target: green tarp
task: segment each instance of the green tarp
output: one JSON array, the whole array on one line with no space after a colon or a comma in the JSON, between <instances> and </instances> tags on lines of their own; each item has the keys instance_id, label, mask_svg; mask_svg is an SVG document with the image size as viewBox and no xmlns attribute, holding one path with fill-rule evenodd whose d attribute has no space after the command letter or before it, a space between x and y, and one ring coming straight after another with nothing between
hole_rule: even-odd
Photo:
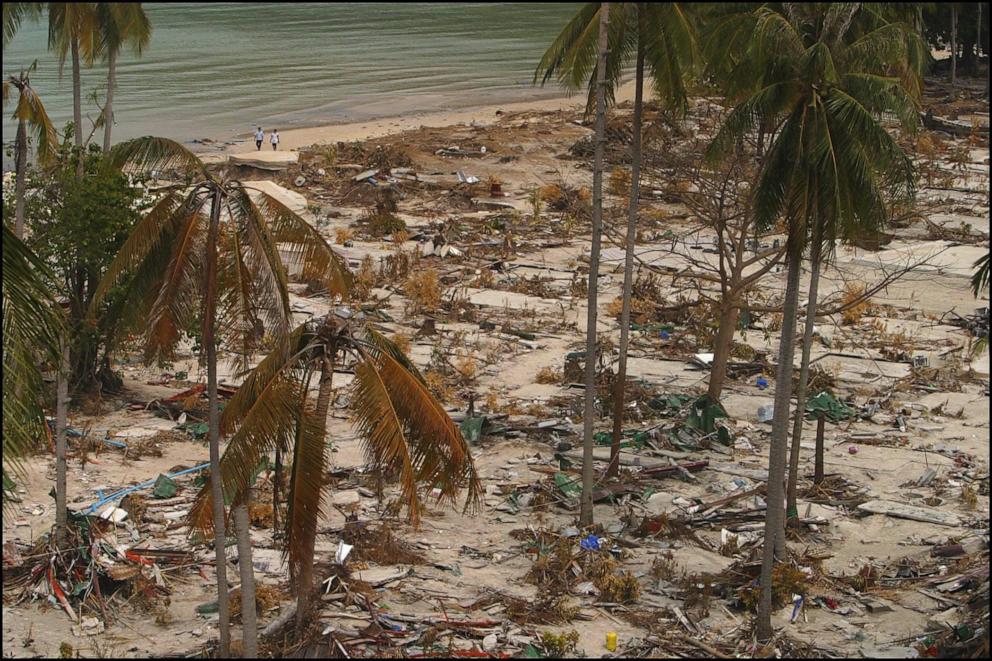
<instances>
[{"instance_id":1,"label":"green tarp","mask_svg":"<svg viewBox=\"0 0 992 661\"><path fill-rule=\"evenodd\" d=\"M850 417L854 414L853 410L827 392L824 391L808 399L805 407L807 418L814 419L823 416L830 421L836 423L844 420Z\"/></svg>"}]
</instances>

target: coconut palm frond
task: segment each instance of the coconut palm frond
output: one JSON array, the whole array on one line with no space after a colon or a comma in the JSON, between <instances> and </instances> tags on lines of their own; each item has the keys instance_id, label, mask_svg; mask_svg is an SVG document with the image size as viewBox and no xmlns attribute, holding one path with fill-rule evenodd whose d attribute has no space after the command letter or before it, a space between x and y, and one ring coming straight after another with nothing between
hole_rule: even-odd
<instances>
[{"instance_id":1,"label":"coconut palm frond","mask_svg":"<svg viewBox=\"0 0 992 661\"><path fill-rule=\"evenodd\" d=\"M351 407L355 425L362 438L367 462L375 468L384 472L397 472L402 490L402 502L407 508L410 521L415 525L419 524L422 506L417 490L417 473L404 429L403 421L396 409L388 388L373 359L366 354L363 360L356 364L351 400Z\"/></svg>"},{"instance_id":2,"label":"coconut palm frond","mask_svg":"<svg viewBox=\"0 0 992 661\"><path fill-rule=\"evenodd\" d=\"M147 136L119 143L112 148L107 161L111 166L125 171L142 173L154 170L166 170L177 169L184 172L195 173L200 176L208 177L207 171L201 160L180 143L166 138Z\"/></svg>"},{"instance_id":3,"label":"coconut palm frond","mask_svg":"<svg viewBox=\"0 0 992 661\"><path fill-rule=\"evenodd\" d=\"M334 251L321 234L301 217L265 191L258 191L258 201L257 206L263 216L270 220L270 231L273 240L288 252L288 259L300 266L302 279L317 280L324 283L330 295L346 299L351 287L352 277L344 258Z\"/></svg>"},{"instance_id":4,"label":"coconut palm frond","mask_svg":"<svg viewBox=\"0 0 992 661\"><path fill-rule=\"evenodd\" d=\"M3 48L5 49L9 42L17 32L24 21L40 18L43 12L44 7L44 3L30 2L3 2L2 7L3 33Z\"/></svg>"},{"instance_id":5,"label":"coconut palm frond","mask_svg":"<svg viewBox=\"0 0 992 661\"><path fill-rule=\"evenodd\" d=\"M410 449L416 481L440 492L439 501L453 502L460 488L465 488L468 493L466 509L475 509L481 501L481 489L468 446L458 427L423 383L388 352L379 352L372 357L391 404L391 410L395 412L403 426Z\"/></svg>"},{"instance_id":6,"label":"coconut palm frond","mask_svg":"<svg viewBox=\"0 0 992 661\"><path fill-rule=\"evenodd\" d=\"M277 378L270 380L238 421L237 426L223 454L220 464L220 476L226 501L232 501L250 487L262 458L278 445L285 443L293 434L300 413L299 384L284 373ZM192 529L210 531L213 527L212 512L211 475L207 483L199 491L188 516L188 523Z\"/></svg>"},{"instance_id":7,"label":"coconut palm frond","mask_svg":"<svg viewBox=\"0 0 992 661\"><path fill-rule=\"evenodd\" d=\"M327 463L327 452L325 440L326 419L321 421L313 412L306 412L299 419L289 487L290 493L286 522L286 542L284 550L287 557L291 576L295 578L304 564L312 563L317 524L323 512L324 484L324 474Z\"/></svg>"},{"instance_id":8,"label":"coconut palm frond","mask_svg":"<svg viewBox=\"0 0 992 661\"><path fill-rule=\"evenodd\" d=\"M426 383L424 378L418 369L395 343L374 329L368 328L366 331L366 339L376 350L387 353L391 356L420 381Z\"/></svg>"},{"instance_id":9,"label":"coconut palm frond","mask_svg":"<svg viewBox=\"0 0 992 661\"><path fill-rule=\"evenodd\" d=\"M581 74L577 76L579 82L572 89L578 89L584 81L590 65L586 60L590 61L594 53L600 3L586 3L569 22L544 54L535 71L533 82L537 83L539 79L542 86L553 77L560 77L562 70L568 68L565 64L566 60L571 61L571 65Z\"/></svg>"},{"instance_id":10,"label":"coconut palm frond","mask_svg":"<svg viewBox=\"0 0 992 661\"><path fill-rule=\"evenodd\" d=\"M242 243L244 257L253 275L254 305L277 338L284 338L288 333L292 315L287 290L288 279L272 229L273 221L256 206L248 193L242 185L238 184L231 190L228 207L244 239Z\"/></svg>"},{"instance_id":11,"label":"coconut palm frond","mask_svg":"<svg viewBox=\"0 0 992 661\"><path fill-rule=\"evenodd\" d=\"M58 137L55 129L40 98L30 85L26 76L22 74L23 85L20 90L19 98L14 114L14 118L25 122L33 130L35 141L35 147L39 164L44 165L50 163L54 157L58 144Z\"/></svg>"},{"instance_id":12,"label":"coconut palm frond","mask_svg":"<svg viewBox=\"0 0 992 661\"><path fill-rule=\"evenodd\" d=\"M170 255L168 265L164 272L156 298L149 311L145 348L145 362L169 359L183 329L193 322L201 304L202 279L201 274L205 257L202 237L206 235L207 221L198 207L183 217L172 246L161 246L159 257L167 251Z\"/></svg>"},{"instance_id":13,"label":"coconut palm frond","mask_svg":"<svg viewBox=\"0 0 992 661\"><path fill-rule=\"evenodd\" d=\"M163 239L173 239L169 230L175 226L189 208L188 199L184 199L177 190L170 190L155 205L134 227L105 273L94 295L89 314L93 316L109 291L119 284L122 278L145 261L147 257L163 243Z\"/></svg>"},{"instance_id":14,"label":"coconut palm frond","mask_svg":"<svg viewBox=\"0 0 992 661\"><path fill-rule=\"evenodd\" d=\"M54 279L48 267L4 224L2 241L3 267L3 396L3 474L5 487L10 484L11 475L17 475L22 469L21 458L44 437L43 386L39 356L51 364L59 364L59 340L65 328L61 311L45 283Z\"/></svg>"},{"instance_id":15,"label":"coconut palm frond","mask_svg":"<svg viewBox=\"0 0 992 661\"><path fill-rule=\"evenodd\" d=\"M985 289L989 287L990 254L986 253L977 259L972 266L976 269L971 279L971 285L975 298Z\"/></svg>"},{"instance_id":16,"label":"coconut palm frond","mask_svg":"<svg viewBox=\"0 0 992 661\"><path fill-rule=\"evenodd\" d=\"M262 455L292 435L303 409L300 395L299 378L312 349L314 336L308 324L301 324L290 334L287 345L269 353L246 377L240 387L227 403L221 413L220 430L222 435L233 435L220 463L225 498L243 493ZM200 490L188 519L191 527L202 530L212 530L212 506L210 482Z\"/></svg>"}]
</instances>

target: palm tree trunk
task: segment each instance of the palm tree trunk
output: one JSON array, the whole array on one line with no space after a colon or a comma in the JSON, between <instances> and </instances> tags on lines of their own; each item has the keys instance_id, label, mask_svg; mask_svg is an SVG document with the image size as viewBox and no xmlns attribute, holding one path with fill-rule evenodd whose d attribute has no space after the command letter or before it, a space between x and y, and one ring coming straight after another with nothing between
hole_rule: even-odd
<instances>
[{"instance_id":1,"label":"palm tree trunk","mask_svg":"<svg viewBox=\"0 0 992 661\"><path fill-rule=\"evenodd\" d=\"M219 188L214 192L207 241L207 267L205 289L203 343L207 356L208 424L208 435L211 482L218 603L220 646L219 653L221 657L229 657L230 643L228 590L226 568L225 502L222 481L220 477L219 410L217 387L217 367L216 346L214 337L217 289L217 245L222 198L222 192Z\"/></svg>"},{"instance_id":2,"label":"palm tree trunk","mask_svg":"<svg viewBox=\"0 0 992 661\"><path fill-rule=\"evenodd\" d=\"M83 160L82 149L83 145L82 134L81 87L80 58L78 37L73 36L71 44L73 99L74 143L79 152L77 155L77 177L82 177L83 173Z\"/></svg>"},{"instance_id":3,"label":"palm tree trunk","mask_svg":"<svg viewBox=\"0 0 992 661\"><path fill-rule=\"evenodd\" d=\"M298 638L304 631L308 621L310 598L313 591L313 578L314 546L312 538L303 546L300 567L300 571L296 588L298 592L298 601L295 630ZM322 359L322 367L315 413L316 419L321 431L319 437L323 443L326 433L326 422L332 395L333 359L333 351L328 351L325 347L325 353Z\"/></svg>"},{"instance_id":4,"label":"palm tree trunk","mask_svg":"<svg viewBox=\"0 0 992 661\"><path fill-rule=\"evenodd\" d=\"M596 390L596 367L598 278L602 224L602 193L603 161L606 107L605 102L606 66L608 43L608 27L610 3L602 3L600 9L600 19L598 39L598 57L596 83L596 105L595 146L593 170L593 205L592 236L587 304L587 328L585 364L584 432L583 445L582 489L579 524L584 527L593 524L593 453L594 447L593 430Z\"/></svg>"},{"instance_id":5,"label":"palm tree trunk","mask_svg":"<svg viewBox=\"0 0 992 661\"><path fill-rule=\"evenodd\" d=\"M56 546L60 549L65 546L67 539L67 467L66 463L67 443L67 411L69 399L68 394L68 383L70 372L69 341L67 337L63 337L62 341L60 365L57 374L56 429L56 480L55 489L56 511L55 534Z\"/></svg>"},{"instance_id":6,"label":"palm tree trunk","mask_svg":"<svg viewBox=\"0 0 992 661\"><path fill-rule=\"evenodd\" d=\"M824 462L823 464L824 447L825 416L820 414L817 419L817 425L815 447L814 476L814 484L817 485L821 484L824 478Z\"/></svg>"},{"instance_id":7,"label":"palm tree trunk","mask_svg":"<svg viewBox=\"0 0 992 661\"><path fill-rule=\"evenodd\" d=\"M783 479L785 475L785 467L794 351L799 282L802 254L799 239L793 238L788 261L787 282L785 295L776 380L773 421L769 457L766 516L764 531L763 554L760 582L761 595L758 603L757 624L757 639L763 642L771 639L773 634L771 622L772 599L772 571L774 567L777 538L784 537Z\"/></svg>"},{"instance_id":8,"label":"palm tree trunk","mask_svg":"<svg viewBox=\"0 0 992 661\"><path fill-rule=\"evenodd\" d=\"M627 360L629 340L630 313L632 293L633 265L635 248L641 157L642 108L644 68L644 40L640 30L643 19L643 3L638 3L638 46L635 79L635 90L631 154L632 161L630 198L628 209L628 223L626 237L624 279L622 295L622 306L619 363L614 395L613 426L610 462L606 477L617 477L619 470L619 457L622 429Z\"/></svg>"},{"instance_id":9,"label":"palm tree trunk","mask_svg":"<svg viewBox=\"0 0 992 661\"><path fill-rule=\"evenodd\" d=\"M797 400L797 409L793 425L787 489L786 522L795 521L798 517L797 496L798 466L800 455L800 447L805 411L813 330L815 322L822 249L822 225L818 222L815 227L811 252L811 271L802 349L802 356L799 379L796 396Z\"/></svg>"},{"instance_id":10,"label":"palm tree trunk","mask_svg":"<svg viewBox=\"0 0 992 661\"><path fill-rule=\"evenodd\" d=\"M117 50L111 48L108 57L108 85L104 110L104 126L103 149L104 153L109 152L111 145L111 134L114 121L113 110L113 104L116 79Z\"/></svg>"},{"instance_id":11,"label":"palm tree trunk","mask_svg":"<svg viewBox=\"0 0 992 661\"><path fill-rule=\"evenodd\" d=\"M739 309L736 304L725 296L721 303L719 326L714 348L714 357L711 369L707 395L710 402L715 403L719 401L722 394L722 389L726 379L728 364L739 313Z\"/></svg>"},{"instance_id":12,"label":"palm tree trunk","mask_svg":"<svg viewBox=\"0 0 992 661\"><path fill-rule=\"evenodd\" d=\"M273 528L274 534L278 532L279 528L279 505L282 481L281 448L277 445L275 451L275 463L273 477Z\"/></svg>"},{"instance_id":13,"label":"palm tree trunk","mask_svg":"<svg viewBox=\"0 0 992 661\"><path fill-rule=\"evenodd\" d=\"M235 505L232 512L236 530L238 551L238 560L241 583L241 607L243 654L244 658L258 658L257 639L258 634L257 627L256 598L255 578L252 561L251 547L249 506L251 502L253 489L249 486L243 500Z\"/></svg>"},{"instance_id":14,"label":"palm tree trunk","mask_svg":"<svg viewBox=\"0 0 992 661\"><path fill-rule=\"evenodd\" d=\"M951 81L952 95L954 94L956 85L957 55L957 8L955 3L951 3Z\"/></svg>"},{"instance_id":15,"label":"palm tree trunk","mask_svg":"<svg viewBox=\"0 0 992 661\"><path fill-rule=\"evenodd\" d=\"M15 171L15 234L18 239L23 239L25 218L26 173L27 145L26 123L22 118L18 123L15 148L16 152Z\"/></svg>"}]
</instances>

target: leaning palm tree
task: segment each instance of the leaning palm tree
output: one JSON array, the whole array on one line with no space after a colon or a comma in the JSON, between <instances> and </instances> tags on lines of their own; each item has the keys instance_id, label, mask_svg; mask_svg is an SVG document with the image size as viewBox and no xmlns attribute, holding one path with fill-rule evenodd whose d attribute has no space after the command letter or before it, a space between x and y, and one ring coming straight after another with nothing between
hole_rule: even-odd
<instances>
[{"instance_id":1,"label":"leaning palm tree","mask_svg":"<svg viewBox=\"0 0 992 661\"><path fill-rule=\"evenodd\" d=\"M346 364L356 375L350 393L351 418L363 441L367 463L384 474L397 474L401 487L400 502L406 506L411 523L418 524L423 510L419 486L429 493L436 488L439 501L453 502L462 487L467 490L466 511L477 507L481 499L480 484L465 440L439 402L431 395L420 372L392 342L353 315L350 309L306 322L294 330L287 347L269 354L249 375L224 408L221 430L232 435L218 472L212 472L210 484L203 487L188 517L192 528L208 530L214 522L210 514L219 490L235 502L252 486L260 460L276 447L289 446L293 452L284 548L298 597L296 617L298 633L305 626L313 583L314 543L322 499L328 484L324 477L327 467L326 425L332 397L332 378L335 368ZM315 407L308 397L313 376L320 375Z\"/></svg>"},{"instance_id":2,"label":"leaning palm tree","mask_svg":"<svg viewBox=\"0 0 992 661\"><path fill-rule=\"evenodd\" d=\"M620 353L614 400L612 449L607 476L615 476L618 472L627 357L629 340L630 311L641 161L641 143L645 65L649 69L656 93L665 106L684 112L686 105L684 77L695 59L693 28L683 3L612 3L607 62L606 98L611 105L615 100L615 90L631 57L635 60L635 89L631 152L631 183L628 212L621 321ZM587 113L593 110L596 90L594 70L600 3L587 3L569 22L546 52L536 70L534 80L541 78L542 85L555 76L570 91L588 85Z\"/></svg>"},{"instance_id":3,"label":"leaning palm tree","mask_svg":"<svg viewBox=\"0 0 992 661\"><path fill-rule=\"evenodd\" d=\"M288 297L286 270L280 258L280 248L301 266L303 278L322 281L332 296L345 296L351 280L346 265L314 228L275 198L227 176L225 171L214 173L182 145L166 139L149 137L123 142L110 151L109 164L135 171L180 169L186 176L185 182L159 189L163 196L131 232L97 289L91 309L95 313L111 288L124 284L132 322L143 326L146 361L170 359L183 331L193 329L202 317L201 358L207 366L208 425L211 471L217 475L220 463L220 433L217 385L217 346L222 338L235 351L235 365L243 372L258 346L256 328L260 323L274 336L277 347L285 345L291 314ZM229 632L226 570L224 501L217 481L213 506L222 656L229 650Z\"/></svg>"},{"instance_id":4,"label":"leaning palm tree","mask_svg":"<svg viewBox=\"0 0 992 661\"><path fill-rule=\"evenodd\" d=\"M138 57L150 41L152 28L149 20L140 3L133 2L121 3L113 3L103 2L96 5L97 21L101 44L100 49L106 58L108 69L106 100L103 111L104 132L103 143L103 152L109 152L111 145L111 133L114 122L113 105L116 82L117 58L122 48L129 46Z\"/></svg>"},{"instance_id":5,"label":"leaning palm tree","mask_svg":"<svg viewBox=\"0 0 992 661\"><path fill-rule=\"evenodd\" d=\"M2 95L4 108L15 90L19 96L12 118L18 121L15 142L15 232L16 238L23 239L24 225L28 146L28 126L34 134L36 154L39 164L45 164L53 158L57 147L57 134L38 95L30 83L30 75L37 68L36 60L29 68L20 72L17 76L12 75L2 84Z\"/></svg>"},{"instance_id":6,"label":"leaning palm tree","mask_svg":"<svg viewBox=\"0 0 992 661\"><path fill-rule=\"evenodd\" d=\"M64 331L64 318L47 284L54 279L47 266L4 223L2 246L3 267L2 288L3 332L3 483L4 505L12 491L13 477L23 469L21 461L28 451L37 445L38 439L45 436L45 422L43 410L44 387L39 359L53 365L59 364L61 337Z\"/></svg>"},{"instance_id":7,"label":"leaning palm tree","mask_svg":"<svg viewBox=\"0 0 992 661\"><path fill-rule=\"evenodd\" d=\"M766 226L783 217L788 232L786 289L778 361L769 462L768 493L757 633L760 640L771 638L771 575L778 545L780 553L784 546L783 482L787 447L800 268L808 231L818 226L858 227L863 231L877 229L887 218L882 188L885 183L908 190L913 186L912 163L880 123L881 112L892 113L908 126L914 121L916 110L900 79L886 74L903 63L905 39L901 25L889 24L851 36L851 26L858 24L860 4L764 5L756 10L754 36L740 63L760 80L759 90L733 108L711 145L709 157L718 159L761 123L777 127L754 189L754 207L757 220Z\"/></svg>"}]
</instances>

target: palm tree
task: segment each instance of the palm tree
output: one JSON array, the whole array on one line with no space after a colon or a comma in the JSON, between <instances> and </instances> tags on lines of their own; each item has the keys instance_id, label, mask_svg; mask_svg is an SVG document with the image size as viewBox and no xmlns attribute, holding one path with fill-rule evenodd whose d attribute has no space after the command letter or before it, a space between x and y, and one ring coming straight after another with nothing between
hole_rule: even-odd
<instances>
[{"instance_id":1,"label":"palm tree","mask_svg":"<svg viewBox=\"0 0 992 661\"><path fill-rule=\"evenodd\" d=\"M640 175L644 76L646 63L650 70L656 93L667 106L684 112L686 105L684 75L694 58L693 30L684 5L679 3L612 3L614 15L610 25L607 61L607 100L614 103L615 89L631 56L635 59L635 90L631 153L631 184L628 212L621 321L620 354L614 400L612 449L607 476L616 476L618 471L630 322L630 312ZM542 76L542 85L555 75L567 89L574 90L585 84L590 75L598 31L597 26L599 3L589 3L569 22L543 57L535 73L535 81ZM591 112L596 91L595 80L588 80L589 100L586 110Z\"/></svg>"},{"instance_id":2,"label":"palm tree","mask_svg":"<svg viewBox=\"0 0 992 661\"><path fill-rule=\"evenodd\" d=\"M211 482L202 489L189 515L190 527L208 530L212 524L210 513L222 483L225 497L236 501L252 486L260 460L275 448L290 446L293 450L285 549L298 598L296 619L298 633L305 626L313 583L314 544L321 503L328 482L324 479L327 463L326 423L332 397L332 378L335 366L348 362L356 374L349 398L353 422L363 440L367 463L385 474L397 474L402 488L401 499L413 524L419 523L423 508L417 485L439 490L438 500L453 502L462 486L467 489L466 511L480 504L480 485L468 448L459 430L428 389L419 371L392 342L354 317L332 312L322 319L312 319L293 330L287 348L273 351L252 371L224 408L221 430L232 435L217 472L211 472ZM308 396L313 375L320 374L316 406L312 406Z\"/></svg>"},{"instance_id":3,"label":"palm tree","mask_svg":"<svg viewBox=\"0 0 992 661\"><path fill-rule=\"evenodd\" d=\"M145 137L121 143L110 152L109 164L141 171L179 168L187 174L186 182L161 189L165 194L135 227L110 266L95 295L91 310L95 312L108 292L128 275L127 292L131 314L144 325L146 361L170 358L183 330L195 328L198 316L202 317L201 357L207 364L208 435L212 473L219 473L220 460L216 349L220 338L236 349L236 363L244 371L257 346L255 335L256 322L262 322L272 333L279 347L286 341L291 314L286 286L287 278L277 245L301 265L304 278L323 280L332 296L345 296L351 279L345 264L313 227L273 197L226 176L210 172L196 156L177 143L163 138ZM229 650L229 632L225 545L225 510L219 482L215 482L214 523L222 656Z\"/></svg>"},{"instance_id":4,"label":"palm tree","mask_svg":"<svg viewBox=\"0 0 992 661\"><path fill-rule=\"evenodd\" d=\"M123 47L130 46L136 55L140 56L142 51L150 42L152 27L140 3L104 3L97 3L96 10L101 43L101 51L106 58L108 67L107 91L103 114L104 127L103 148L104 152L109 152L111 145L111 133L114 122L113 104L116 79L117 57Z\"/></svg>"},{"instance_id":5,"label":"palm tree","mask_svg":"<svg viewBox=\"0 0 992 661\"><path fill-rule=\"evenodd\" d=\"M30 126L35 137L37 159L40 164L45 164L53 158L57 147L57 134L37 93L31 86L29 76L37 67L36 61L27 69L22 71L16 76L10 75L2 85L3 102L4 108L15 89L18 94L18 101L12 118L17 120L17 131L15 141L15 236L19 239L23 238L27 171L28 142L28 126Z\"/></svg>"},{"instance_id":6,"label":"palm tree","mask_svg":"<svg viewBox=\"0 0 992 661\"><path fill-rule=\"evenodd\" d=\"M911 125L917 112L900 78L888 74L905 63L905 37L902 26L887 23L871 30L851 29L858 24L861 4L764 5L755 11L755 34L741 62L760 80L760 88L732 110L711 145L710 158L720 157L763 121L777 127L754 190L755 217L767 226L783 216L787 229L787 278L777 372L769 466L768 491L757 634L762 641L771 638L771 576L776 554L784 549L783 481L785 466L800 268L808 229L818 224L875 229L887 218L881 188L886 181L906 189L912 187L912 163L878 121L882 112L892 112L907 125Z\"/></svg>"},{"instance_id":7,"label":"palm tree","mask_svg":"<svg viewBox=\"0 0 992 661\"><path fill-rule=\"evenodd\" d=\"M61 337L64 331L63 314L47 284L55 278L46 265L4 223L2 246L3 269L2 288L3 334L3 490L5 506L13 486L12 476L20 473L23 468L20 460L45 436L43 407L44 387L39 359L52 365L59 364Z\"/></svg>"},{"instance_id":8,"label":"palm tree","mask_svg":"<svg viewBox=\"0 0 992 661\"><path fill-rule=\"evenodd\" d=\"M59 56L60 72L67 57L71 57L73 94L74 145L81 151L83 147L82 128L82 106L81 63L91 67L99 53L100 46L95 7L95 3L77 2L48 3L49 32L48 45ZM81 177L83 170L83 162L80 155L77 166L77 175Z\"/></svg>"}]
</instances>

